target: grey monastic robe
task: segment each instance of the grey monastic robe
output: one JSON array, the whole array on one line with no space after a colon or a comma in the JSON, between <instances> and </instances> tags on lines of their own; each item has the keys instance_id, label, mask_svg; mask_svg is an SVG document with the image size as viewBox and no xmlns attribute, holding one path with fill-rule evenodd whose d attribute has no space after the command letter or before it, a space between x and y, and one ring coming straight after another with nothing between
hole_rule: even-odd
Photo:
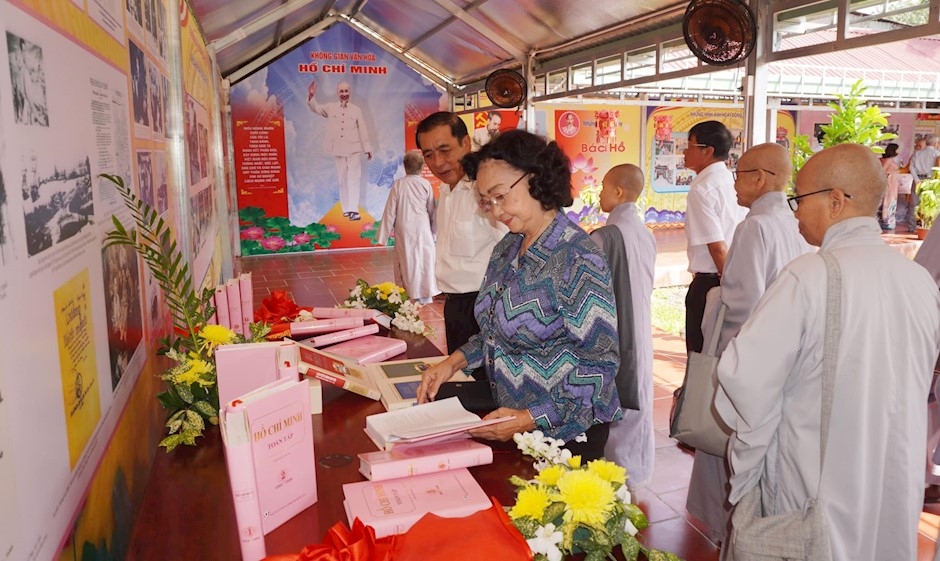
<instances>
[{"instance_id":1,"label":"grey monastic robe","mask_svg":"<svg viewBox=\"0 0 940 561\"><path fill-rule=\"evenodd\" d=\"M621 240L620 248L628 265L625 273L612 269L618 307L621 298L629 297L632 304L632 346L635 358L634 376L638 409L624 408L624 419L612 423L604 456L626 468L629 476L628 485L633 489L647 484L652 477L655 448L652 414L653 402L653 359L651 313L651 297L655 274L656 244L653 236L640 217L635 203L624 203L611 210L606 226L599 230L612 229L619 230ZM616 290L623 285L630 289L624 297ZM618 248L612 239L604 242L612 251ZM606 234L600 233L596 239ZM616 234L609 237L615 240Z\"/></svg>"},{"instance_id":2,"label":"grey monastic robe","mask_svg":"<svg viewBox=\"0 0 940 561\"><path fill-rule=\"evenodd\" d=\"M718 348L719 355L754 310L760 298L776 278L778 273L796 257L814 250L799 233L797 220L786 202L786 195L782 192L771 192L763 195L753 202L744 221L737 226L726 260L720 286L709 292L702 327L706 342L713 331L720 302L727 306L724 322L721 327ZM710 528L709 537L715 541L724 541L732 506L727 502L729 472L724 458L696 450L687 499L687 510Z\"/></svg>"},{"instance_id":3,"label":"grey monastic robe","mask_svg":"<svg viewBox=\"0 0 940 561\"><path fill-rule=\"evenodd\" d=\"M826 461L821 475L819 461L821 381L826 303L827 273L821 256L801 255L782 271L723 355L718 366L719 387L715 408L733 430L728 454L732 470L730 502L735 503L759 482L767 515L798 510L817 493L828 522L834 561L916 560L917 556L917 530L923 500L928 387L940 346L940 290L925 269L886 245L874 217L859 217L841 221L827 230L820 251L831 253L839 262L842 277L841 332Z\"/></svg>"}]
</instances>

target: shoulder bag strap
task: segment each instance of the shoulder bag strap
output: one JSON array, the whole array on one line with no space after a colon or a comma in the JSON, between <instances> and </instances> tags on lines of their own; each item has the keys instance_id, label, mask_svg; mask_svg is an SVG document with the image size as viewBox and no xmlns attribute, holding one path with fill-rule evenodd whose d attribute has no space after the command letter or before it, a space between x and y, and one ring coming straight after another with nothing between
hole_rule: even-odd
<instances>
[{"instance_id":1,"label":"shoulder bag strap","mask_svg":"<svg viewBox=\"0 0 940 561\"><path fill-rule=\"evenodd\" d=\"M709 340L705 344L704 351L707 355L716 356L717 348L723 324L725 313L727 309L727 305L722 301L719 305L719 310L717 314L714 328L711 333Z\"/></svg>"},{"instance_id":2,"label":"shoulder bag strap","mask_svg":"<svg viewBox=\"0 0 940 561\"><path fill-rule=\"evenodd\" d=\"M841 270L838 262L830 253L819 252L825 262L827 270L827 299L825 321L825 331L822 382L820 452L820 477L822 475L830 422L838 356L839 339L841 328Z\"/></svg>"}]
</instances>

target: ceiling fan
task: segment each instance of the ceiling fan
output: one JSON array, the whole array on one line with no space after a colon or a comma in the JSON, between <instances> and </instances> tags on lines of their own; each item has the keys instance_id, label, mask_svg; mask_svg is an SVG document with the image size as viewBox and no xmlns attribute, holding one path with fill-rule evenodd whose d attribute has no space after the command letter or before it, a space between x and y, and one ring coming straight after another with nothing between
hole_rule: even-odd
<instances>
[{"instance_id":1,"label":"ceiling fan","mask_svg":"<svg viewBox=\"0 0 940 561\"><path fill-rule=\"evenodd\" d=\"M513 70L502 69L493 72L487 77L484 90L492 104L497 107L506 109L520 106L525 101L527 94L527 86L525 78L519 73Z\"/></svg>"},{"instance_id":2,"label":"ceiling fan","mask_svg":"<svg viewBox=\"0 0 940 561\"><path fill-rule=\"evenodd\" d=\"M686 44L697 58L710 65L727 66L743 61L752 51L756 43L757 31L756 18L748 6L741 0L693 0L686 9L683 20L683 34Z\"/></svg>"}]
</instances>

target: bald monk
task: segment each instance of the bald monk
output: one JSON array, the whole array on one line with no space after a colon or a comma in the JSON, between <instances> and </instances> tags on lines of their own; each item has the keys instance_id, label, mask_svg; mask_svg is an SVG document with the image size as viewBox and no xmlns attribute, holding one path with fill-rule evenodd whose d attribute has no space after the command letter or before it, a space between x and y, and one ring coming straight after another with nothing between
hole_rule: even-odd
<instances>
[{"instance_id":1,"label":"bald monk","mask_svg":"<svg viewBox=\"0 0 940 561\"><path fill-rule=\"evenodd\" d=\"M720 303L727 307L720 331L718 354L725 348L751 314L760 298L775 279L780 270L798 256L815 250L800 235L796 218L787 203L785 193L792 171L790 155L786 148L774 142L755 146L745 152L737 163L734 187L739 205L750 210L744 220L737 226L727 256L720 287L713 288L708 295L702 328L706 342L714 329ZM687 510L707 526L712 540L725 543L732 508L728 500L728 482L730 473L724 457L712 455L696 450L687 500Z\"/></svg>"},{"instance_id":2,"label":"bald monk","mask_svg":"<svg viewBox=\"0 0 940 561\"><path fill-rule=\"evenodd\" d=\"M591 235L605 251L610 262L618 311L618 330L621 337L621 370L618 374L618 388L624 413L624 420L612 422L604 456L626 467L629 477L628 484L632 490L645 486L651 480L655 447L652 414L653 401L651 308L656 252L655 239L643 221L636 202L644 188L644 173L634 164L622 164L614 167L604 176L599 197L601 209L609 214L607 225L594 231Z\"/></svg>"},{"instance_id":3,"label":"bald monk","mask_svg":"<svg viewBox=\"0 0 940 561\"><path fill-rule=\"evenodd\" d=\"M789 198L805 240L836 259L841 273L840 334L824 468L820 477L821 395L828 274L822 257L816 254L801 255L780 271L746 323L725 350L718 365L719 388L714 402L720 415L734 431L729 444L732 505L759 484L765 516L801 510L809 498L817 496L828 525L830 547L834 561L912 560L917 558L918 523L923 501L928 386L940 347L940 292L927 270L884 243L875 214L886 189L886 177L876 155L869 148L854 144L839 144L814 154L796 176L796 196Z\"/></svg>"}]
</instances>

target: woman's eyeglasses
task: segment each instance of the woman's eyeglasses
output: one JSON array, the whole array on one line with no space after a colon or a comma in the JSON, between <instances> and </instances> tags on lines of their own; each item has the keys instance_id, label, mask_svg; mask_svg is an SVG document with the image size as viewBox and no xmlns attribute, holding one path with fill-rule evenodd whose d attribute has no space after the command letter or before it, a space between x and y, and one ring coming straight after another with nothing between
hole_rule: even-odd
<instances>
[{"instance_id":1,"label":"woman's eyeglasses","mask_svg":"<svg viewBox=\"0 0 940 561\"><path fill-rule=\"evenodd\" d=\"M492 194L488 197L478 197L477 201L480 208L483 212L490 212L493 207L501 206L505 196L524 178L529 174L525 173L510 185L510 186L500 193L495 195Z\"/></svg>"}]
</instances>

